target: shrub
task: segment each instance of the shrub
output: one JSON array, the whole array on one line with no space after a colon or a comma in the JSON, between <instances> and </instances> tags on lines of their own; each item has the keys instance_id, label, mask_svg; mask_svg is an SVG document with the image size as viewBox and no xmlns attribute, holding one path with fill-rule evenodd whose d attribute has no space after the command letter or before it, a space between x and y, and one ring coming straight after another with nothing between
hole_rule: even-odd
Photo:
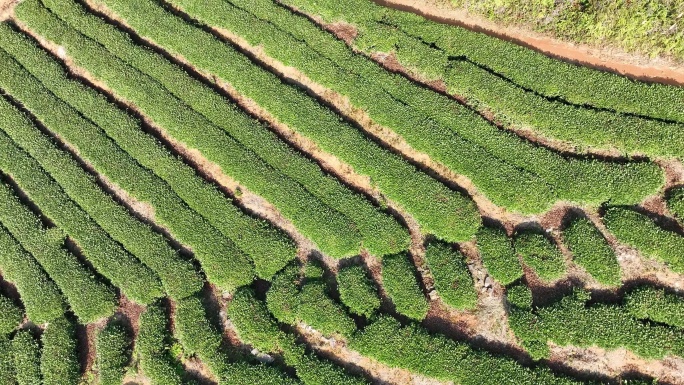
<instances>
[{"instance_id":1,"label":"shrub","mask_svg":"<svg viewBox=\"0 0 684 385\"><path fill-rule=\"evenodd\" d=\"M316 102L302 91L282 83L278 78L250 62L248 58L197 28L186 23L152 2L138 2L134 5L126 2L108 2L107 5L124 17L131 26L143 36L150 37L170 51L181 54L198 68L213 73L232 84L236 89L257 102L282 122L305 135L311 136L324 150L333 153L362 173L370 175L381 190L391 199L410 210L423 226L425 231L455 241L468 239L473 233L478 221L474 204L464 196L451 190L410 165L406 161L375 144L355 128L340 121L340 117ZM165 34L167 30L183 31L184 39L175 39ZM148 17L153 17L157 22L150 24ZM406 189L407 185L411 185L411 194ZM333 238L327 239L329 244Z\"/></svg>"},{"instance_id":2,"label":"shrub","mask_svg":"<svg viewBox=\"0 0 684 385\"><path fill-rule=\"evenodd\" d=\"M563 376L555 375L547 368L540 366L531 368L522 366L511 358L500 356L485 351L474 349L462 342L457 342L440 335L431 335L415 323L402 327L399 322L389 317L382 317L354 335L349 342L350 348L392 367L398 367L436 379L465 385L498 384L506 383L517 384L574 384L580 382L574 382Z\"/></svg>"},{"instance_id":3,"label":"shrub","mask_svg":"<svg viewBox=\"0 0 684 385\"><path fill-rule=\"evenodd\" d=\"M646 216L630 209L621 207L611 207L606 212L603 219L608 230L614 234L619 241L637 249L645 256L665 263L675 272L684 273L684 238L678 234L661 228Z\"/></svg>"},{"instance_id":4,"label":"shrub","mask_svg":"<svg viewBox=\"0 0 684 385\"><path fill-rule=\"evenodd\" d=\"M201 289L202 280L190 262L184 260L174 251L161 234L156 233L147 225L140 222L129 213L125 207L119 205L99 187L94 179L66 152L60 149L29 122L17 116L16 123L4 129L17 145L11 143L4 137L0 140L6 153L0 161L29 195L48 194L53 199L64 202L73 199L72 208L75 203L102 228L160 276L165 289L175 297L187 296ZM151 293L142 295L136 291L136 287L124 286L125 294L134 295L134 299L141 300L148 298L158 290L155 277L142 275L139 279L148 279L147 288ZM120 274L128 272L126 267L122 265ZM45 190L36 191L39 185Z\"/></svg>"},{"instance_id":5,"label":"shrub","mask_svg":"<svg viewBox=\"0 0 684 385\"><path fill-rule=\"evenodd\" d=\"M11 385L17 385L16 375L14 365L14 358L12 348L12 344L7 336L0 336L0 351L4 352L4 354L0 354L0 383Z\"/></svg>"},{"instance_id":6,"label":"shrub","mask_svg":"<svg viewBox=\"0 0 684 385\"><path fill-rule=\"evenodd\" d=\"M265 385L290 384L294 382L285 377L278 369L264 365L252 365L242 361L231 362L230 355L221 348L222 334L207 318L205 306L197 295L178 301L175 315L176 335L187 353L194 354L204 362L218 379L220 383ZM229 352L236 356L237 352Z\"/></svg>"},{"instance_id":7,"label":"shrub","mask_svg":"<svg viewBox=\"0 0 684 385\"><path fill-rule=\"evenodd\" d=\"M135 354L138 358L142 372L155 383L172 385L177 384L183 384L181 376L182 372L180 364L171 355L169 351L170 347L170 336L168 330L168 323L166 311L160 304L154 304L147 307L146 311L141 314L139 321L140 326L138 336L135 345Z\"/></svg>"},{"instance_id":8,"label":"shrub","mask_svg":"<svg viewBox=\"0 0 684 385\"><path fill-rule=\"evenodd\" d=\"M182 241L192 246L196 253L202 255L205 246L201 238L192 236L186 229L202 229L207 227L196 215L201 215L222 233L233 241L254 260L258 272L263 279L268 279L296 256L294 243L282 232L276 229L266 221L246 215L228 199L214 186L208 183L178 157L174 156L152 136L146 133L139 122L107 100L103 95L77 81L72 80L57 61L36 46L35 42L21 34L9 30L0 34L0 44L50 91L98 125L103 130L89 130L91 146L84 145L83 134L70 136L68 132L64 132L72 144L77 144L82 156L86 154L98 170L105 170L107 175L139 200L149 202L155 209L155 218L182 235ZM108 140L100 141L107 136L111 137L121 149L118 158L107 152L104 158L100 152L89 151L93 143L107 147ZM126 152L137 161L126 163L127 167L118 167L114 161L126 157ZM82 129L89 128L90 124L83 124ZM190 209L197 211L194 215Z\"/></svg>"},{"instance_id":9,"label":"shrub","mask_svg":"<svg viewBox=\"0 0 684 385\"><path fill-rule=\"evenodd\" d=\"M18 385L34 385L42 383L40 364L40 346L30 331L26 330L19 330L12 339L12 349L13 363L15 370L16 378Z\"/></svg>"},{"instance_id":10,"label":"shrub","mask_svg":"<svg viewBox=\"0 0 684 385\"><path fill-rule=\"evenodd\" d=\"M288 65L298 68L313 80L348 97L354 106L364 109L374 121L390 128L399 134L413 147L457 172L468 176L482 192L496 203L512 210L527 212L543 211L560 199L584 202L597 205L607 200L635 203L647 195L655 192L662 183L662 174L654 164L644 163L621 164L585 158L569 158L522 140L518 136L500 130L453 100L415 84L403 77L389 73L362 55L356 55L340 40L320 29L304 17L295 15L282 7L266 0L235 2L242 7L232 7L218 0L207 3L194 0L173 0L193 16L212 26L217 25L246 38L254 46L263 47L269 55ZM403 24L387 27L379 15L378 23L371 28L374 32L364 34L356 41L359 48L373 51L394 52L404 55L401 45L407 39L399 31ZM166 47L172 47L187 58L188 47L178 48L180 44L156 35L154 39ZM622 183L624 175L633 173L641 185L626 186ZM424 58L420 44L410 46L411 59ZM365 48L359 40L369 39ZM213 64L215 74L223 73ZM359 13L352 11L347 15L353 17ZM372 4L360 7L378 7ZM328 144L316 138L323 146ZM267 101L259 102L266 107ZM610 123L614 119L603 119Z\"/></svg>"},{"instance_id":11,"label":"shrub","mask_svg":"<svg viewBox=\"0 0 684 385\"><path fill-rule=\"evenodd\" d=\"M395 306L397 312L411 319L419 321L425 318L429 309L429 305L416 278L416 270L414 264L409 259L409 255L405 253L401 253L383 258L382 263L382 276L383 286L385 290Z\"/></svg>"},{"instance_id":12,"label":"shrub","mask_svg":"<svg viewBox=\"0 0 684 385\"><path fill-rule=\"evenodd\" d=\"M554 243L543 234L533 231L523 231L516 234L514 244L516 252L521 255L525 264L531 267L542 280L548 282L556 280L562 277L566 274L566 266L564 258L560 251Z\"/></svg>"},{"instance_id":13,"label":"shrub","mask_svg":"<svg viewBox=\"0 0 684 385\"><path fill-rule=\"evenodd\" d=\"M30 252L43 267L48 275L52 278L68 300L70 307L83 323L88 323L113 314L116 304L116 296L112 288L95 278L95 273L81 264L77 257L61 248L66 235L58 228L53 228L47 231L43 229L39 218L26 207L19 200L5 183L0 183L0 222L22 246L26 251Z\"/></svg>"},{"instance_id":14,"label":"shrub","mask_svg":"<svg viewBox=\"0 0 684 385\"><path fill-rule=\"evenodd\" d=\"M675 294L669 293L662 289L658 289L646 286L642 286L635 289L626 294L625 299L625 305L628 311L635 317L639 319L649 319L653 321L677 327L684 329L684 298Z\"/></svg>"},{"instance_id":15,"label":"shrub","mask_svg":"<svg viewBox=\"0 0 684 385\"><path fill-rule=\"evenodd\" d=\"M61 4L51 7L62 15L66 21L83 33L103 44L109 50L127 63L160 82L167 90L186 103L214 124L227 132L244 146L257 154L270 165L299 183L325 204L337 210L354 221L356 227L363 237L363 247L368 249L372 254L381 255L405 250L410 242L408 232L392 218L371 205L365 198L352 192L332 177L324 174L317 165L295 151L266 128L250 119L227 100L202 83L187 75L183 69L174 65L163 57L138 45L131 44L129 36L78 8L76 4Z\"/></svg>"},{"instance_id":16,"label":"shrub","mask_svg":"<svg viewBox=\"0 0 684 385\"><path fill-rule=\"evenodd\" d=\"M357 0L338 3L333 1L287 0L283 4L295 6L302 11L321 16L328 22L343 21L351 23L357 28L359 35L355 43L355 47L368 51L373 47L385 47L390 45L401 63L431 77L444 76L444 71L454 64L464 60L471 62L519 87L545 96L580 106L590 106L624 113L668 120L684 121L682 110L682 90L672 86L635 81L619 75L561 61L515 43L452 25L441 24L408 12L403 12L380 6L368 0ZM382 26L391 27L394 33L388 35ZM656 99L660 103L650 103Z\"/></svg>"},{"instance_id":17,"label":"shrub","mask_svg":"<svg viewBox=\"0 0 684 385\"><path fill-rule=\"evenodd\" d=\"M42 347L40 363L40 370L42 374L44 385L75 385L79 384L80 378L80 367L77 352L77 344L74 326L70 321L63 317L61 317L49 323L46 327L41 337Z\"/></svg>"},{"instance_id":18,"label":"shrub","mask_svg":"<svg viewBox=\"0 0 684 385\"><path fill-rule=\"evenodd\" d=\"M17 328L23 319L23 314L22 310L15 305L10 299L0 294L0 335L4 336L8 335Z\"/></svg>"},{"instance_id":19,"label":"shrub","mask_svg":"<svg viewBox=\"0 0 684 385\"><path fill-rule=\"evenodd\" d=\"M437 241L430 243L426 249L426 256L427 264L434 278L435 288L446 304L460 310L474 310L477 306L477 301L478 297L471 274L465 261L465 257L458 251L453 249L450 245Z\"/></svg>"},{"instance_id":20,"label":"shrub","mask_svg":"<svg viewBox=\"0 0 684 385\"><path fill-rule=\"evenodd\" d=\"M380 308L380 299L376 288L373 281L369 279L366 272L362 266L354 265L342 269L338 272L337 279L338 287L341 301L349 308L352 313L370 318Z\"/></svg>"},{"instance_id":21,"label":"shrub","mask_svg":"<svg viewBox=\"0 0 684 385\"><path fill-rule=\"evenodd\" d=\"M295 336L284 333L279 329L277 323L271 316L265 303L257 299L249 289L241 289L235 296L228 311L228 315L233 322L242 340L264 352L278 353L282 354L286 364L295 368L297 376L307 385L339 384L347 385L358 384L366 384L364 380L347 373L341 368L313 353L306 353L304 347L295 342Z\"/></svg>"},{"instance_id":22,"label":"shrub","mask_svg":"<svg viewBox=\"0 0 684 385\"><path fill-rule=\"evenodd\" d=\"M68 139L71 144L77 143L79 153L105 175L121 185L125 190L141 193L135 197L142 201L151 201L155 210L155 219L163 219L162 223L172 228L172 235L181 242L190 246L210 279L226 290L230 290L242 284L250 282L253 276L253 269L247 256L238 249L230 239L224 237L221 233L198 214L188 209L186 204L172 192L166 184L138 165L136 160L123 151L109 138L91 123L81 117L79 113L66 105L24 72L22 76L10 77L4 85L12 84L14 92L24 91L22 102L32 107L44 97L41 111L46 113L40 117L59 135ZM100 97L99 101L108 107L103 109L95 108L99 112L105 111L116 115L116 110ZM174 168L165 170L171 174L187 175L188 167L182 169ZM150 154L159 154L159 143L153 140L157 147L137 149L142 152L150 148ZM156 167L163 170L169 164L160 161ZM0 33L0 37L15 36L9 33ZM205 204L205 209L210 211L215 208ZM130 138L139 138L141 131L137 135L133 134ZM201 187L194 184L186 188ZM225 269L225 265L230 265L231 269ZM109 113L103 117L109 119ZM37 88L28 89L29 85ZM223 212L218 211L219 218ZM86 93L80 95L93 95Z\"/></svg>"},{"instance_id":23,"label":"shrub","mask_svg":"<svg viewBox=\"0 0 684 385\"><path fill-rule=\"evenodd\" d=\"M19 156L13 156L18 150L6 136L17 137L10 134L18 131L35 129L27 116L19 111L3 98L0 102L0 116L2 120L3 130L8 136L2 135L3 154L2 165L5 170L10 170L14 180L39 208L43 214L48 217L58 226L68 233L87 259L97 271L110 280L130 298L139 303L144 304L162 295L163 291L159 278L151 269L143 264L107 234L99 224L52 180L43 171L35 174L31 171L40 166L26 164L32 161L24 154L23 159Z\"/></svg>"},{"instance_id":24,"label":"shrub","mask_svg":"<svg viewBox=\"0 0 684 385\"><path fill-rule=\"evenodd\" d=\"M523 271L514 248L512 244L512 240L508 237L503 229L482 226L476 235L477 245L484 265L492 276L504 286L510 284L523 276Z\"/></svg>"},{"instance_id":25,"label":"shrub","mask_svg":"<svg viewBox=\"0 0 684 385\"><path fill-rule=\"evenodd\" d=\"M326 292L327 288L325 283L317 280L307 282L302 285L299 284L300 279L297 266L289 266L275 277L267 294L267 302L269 310L279 321L290 324L295 324L299 322L303 322L326 335L338 333L344 336L351 334L355 329L355 325L342 306L333 301Z\"/></svg>"},{"instance_id":26,"label":"shrub","mask_svg":"<svg viewBox=\"0 0 684 385\"><path fill-rule=\"evenodd\" d=\"M96 357L95 366L100 385L118 385L122 383L127 367L130 361L132 338L130 331L125 325L111 318L105 327L97 334L96 341Z\"/></svg>"},{"instance_id":27,"label":"shrub","mask_svg":"<svg viewBox=\"0 0 684 385\"><path fill-rule=\"evenodd\" d=\"M614 251L609 245L603 236L598 230L587 218L581 217L575 217L563 232L563 237L566 244L572 253L574 258L574 262L581 266L595 278L599 282L604 285L611 286L619 286L621 283L621 270Z\"/></svg>"},{"instance_id":28,"label":"shrub","mask_svg":"<svg viewBox=\"0 0 684 385\"><path fill-rule=\"evenodd\" d=\"M644 358L651 359L661 359L669 354L681 356L684 352L684 332L666 326L644 323L632 317L625 308L617 305L600 303L588 304L589 295L578 290L576 292L548 306L534 308L533 310L513 309L509 318L510 325L517 337L523 341L523 345L536 358L548 357L548 347L544 353L538 350L538 346L545 346L549 340L561 346L570 345L580 347L598 346L607 350L625 348Z\"/></svg>"},{"instance_id":29,"label":"shrub","mask_svg":"<svg viewBox=\"0 0 684 385\"><path fill-rule=\"evenodd\" d=\"M66 301L60 292L56 284L48 276L34 256L25 251L21 246L7 231L0 223L0 269L4 278L14 284L19 294L28 318L36 324L42 324L61 316L66 309Z\"/></svg>"}]
</instances>

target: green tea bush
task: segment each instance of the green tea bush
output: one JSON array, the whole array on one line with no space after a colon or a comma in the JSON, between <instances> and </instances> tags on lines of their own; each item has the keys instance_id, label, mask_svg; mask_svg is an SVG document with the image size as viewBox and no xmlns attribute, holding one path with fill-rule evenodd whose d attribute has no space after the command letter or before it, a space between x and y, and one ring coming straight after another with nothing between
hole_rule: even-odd
<instances>
[{"instance_id":1,"label":"green tea bush","mask_svg":"<svg viewBox=\"0 0 684 385\"><path fill-rule=\"evenodd\" d=\"M294 14L270 1L237 1L242 8L232 7L219 0L208 2L193 0L173 0L193 16L210 25L218 25L246 38L254 46L264 47L267 53L285 64L299 69L312 79L348 97L354 106L364 109L373 120L396 131L413 147L457 172L467 176L495 203L516 211L537 212L546 210L557 200L570 200L597 205L607 200L635 203L656 190L663 182L662 174L654 164L644 163L623 164L589 159L569 158L522 140L514 134L500 130L455 101L412 83L408 79L392 74L361 55L356 55L340 40L320 29L305 18ZM641 184L626 186L622 182L625 174L633 174ZM180 50L178 41L164 45L183 53L190 48ZM395 41L388 38L386 51L393 51ZM380 32L383 38L393 35L391 30ZM379 39L374 39L371 45L377 51ZM212 72L221 75L220 69L214 64ZM419 51L414 57L424 57ZM139 14L145 14L141 7Z\"/></svg>"},{"instance_id":2,"label":"green tea bush","mask_svg":"<svg viewBox=\"0 0 684 385\"><path fill-rule=\"evenodd\" d=\"M47 230L43 228L39 218L24 206L5 183L0 183L0 224L6 228L25 250L31 253L55 282L66 298L71 308L83 323L88 323L113 314L116 304L116 296L113 288L97 279L93 271L82 265L76 256L61 248L65 235L57 228Z\"/></svg>"},{"instance_id":3,"label":"green tea bush","mask_svg":"<svg viewBox=\"0 0 684 385\"><path fill-rule=\"evenodd\" d=\"M337 283L341 301L349 308L352 313L369 318L373 316L380 307L380 300L377 289L373 281L368 276L363 267L359 265L353 265L340 269L337 275Z\"/></svg>"},{"instance_id":4,"label":"green tea bush","mask_svg":"<svg viewBox=\"0 0 684 385\"><path fill-rule=\"evenodd\" d=\"M524 309L532 309L533 298L531 290L527 286L523 284L518 284L507 287L506 297L509 303L519 308Z\"/></svg>"},{"instance_id":5,"label":"green tea bush","mask_svg":"<svg viewBox=\"0 0 684 385\"><path fill-rule=\"evenodd\" d=\"M524 273L519 261L511 240L507 235L503 228L482 226L476 235L477 246L484 265L491 276L503 285L507 285L522 277Z\"/></svg>"},{"instance_id":6,"label":"green tea bush","mask_svg":"<svg viewBox=\"0 0 684 385\"><path fill-rule=\"evenodd\" d=\"M666 197L666 202L669 209L680 221L684 221L684 186L678 186L668 191Z\"/></svg>"},{"instance_id":7,"label":"green tea bush","mask_svg":"<svg viewBox=\"0 0 684 385\"><path fill-rule=\"evenodd\" d=\"M533 269L540 278L544 281L551 282L563 277L566 273L566 266L564 258L557 246L548 238L542 233L531 230L516 232L514 240L514 246L517 253L522 256L524 263Z\"/></svg>"},{"instance_id":8,"label":"green tea bush","mask_svg":"<svg viewBox=\"0 0 684 385\"><path fill-rule=\"evenodd\" d=\"M36 259L22 248L19 244L0 223L0 270L4 278L14 284L19 294L27 316L33 323L42 324L61 316L66 309L66 301L60 292L55 282L51 280Z\"/></svg>"},{"instance_id":9,"label":"green tea bush","mask_svg":"<svg viewBox=\"0 0 684 385\"><path fill-rule=\"evenodd\" d=\"M622 348L627 349L642 357L649 359L661 359L668 355L676 355L681 357L684 353L684 332L665 326L644 323L636 319L620 305L596 303L588 305L589 295L579 290L550 305L529 310L513 308L509 317L509 322L514 332L535 359L544 357L548 358L548 347L544 353L537 347L546 346L548 340L560 346L570 345L580 347L598 346L608 350Z\"/></svg>"},{"instance_id":10,"label":"green tea bush","mask_svg":"<svg viewBox=\"0 0 684 385\"><path fill-rule=\"evenodd\" d=\"M297 376L304 384L311 385L337 384L348 385L367 384L367 382L357 377L351 375L329 361L319 357L313 353L306 353L304 347L295 342L295 336L283 332L279 329L276 321L269 313L267 306L263 301L259 301L249 289L241 289L234 297L229 309L228 314L242 340L263 352L278 353L282 355L286 364L295 368Z\"/></svg>"},{"instance_id":11,"label":"green tea bush","mask_svg":"<svg viewBox=\"0 0 684 385\"><path fill-rule=\"evenodd\" d=\"M14 365L14 359L12 349L12 344L7 336L0 336L0 351L4 352L4 354L0 354L0 383L11 385L17 385L16 375Z\"/></svg>"},{"instance_id":12,"label":"green tea bush","mask_svg":"<svg viewBox=\"0 0 684 385\"><path fill-rule=\"evenodd\" d=\"M411 319L419 321L425 318L429 309L429 305L416 278L416 269L407 253L401 253L391 256L384 257L382 261L382 283L384 288L395 307L397 312Z\"/></svg>"},{"instance_id":13,"label":"green tea bush","mask_svg":"<svg viewBox=\"0 0 684 385\"><path fill-rule=\"evenodd\" d=\"M13 156L17 148L8 149L11 145L6 135L2 135L3 152L2 157L2 168L13 176L15 181L36 205L40 207L41 211L69 234L95 269L107 278L131 299L142 304L148 303L163 294L159 278L153 271L138 260L107 234L99 224L52 180L44 173L33 174L30 166L25 165L31 160L17 158ZM8 134L18 131L36 129L30 123L27 117L11 105L4 99L0 99L0 115L2 119L3 131Z\"/></svg>"},{"instance_id":14,"label":"green tea bush","mask_svg":"<svg viewBox=\"0 0 684 385\"><path fill-rule=\"evenodd\" d=\"M147 307L144 313L141 314L139 321L139 332L135 344L135 349L134 353L138 360L142 373L155 383L159 384L178 385L183 384L182 377L182 370L180 365L170 353L171 339L168 329L168 320L165 308L158 304L154 304Z\"/></svg>"},{"instance_id":15,"label":"green tea bush","mask_svg":"<svg viewBox=\"0 0 684 385\"><path fill-rule=\"evenodd\" d=\"M155 210L155 219L171 230L174 236L191 247L201 260L209 260L205 255L221 255L216 248L219 242L211 243L215 236L205 239L197 235L193 230L207 234L215 232L206 221L232 240L253 259L257 272L263 279L268 279L295 257L295 247L290 239L267 222L246 215L212 185L207 183L180 159L172 155L153 137L145 132L139 122L117 107L96 91L70 78L58 63L31 40L9 28L2 28L0 35L0 45L9 52L50 91L98 125L100 130L85 122L78 135L60 127L60 134L68 138L95 167L140 200L148 202ZM92 144L111 150L92 152ZM31 85L31 76L21 74L23 82ZM110 136L121 149L117 149L106 136ZM133 161L125 159L133 156Z\"/></svg>"},{"instance_id":16,"label":"green tea bush","mask_svg":"<svg viewBox=\"0 0 684 385\"><path fill-rule=\"evenodd\" d=\"M463 255L449 245L438 241L433 241L426 248L426 257L427 265L433 275L435 288L446 304L454 308L461 310L474 310L477 306L477 292L475 288L473 280Z\"/></svg>"},{"instance_id":17,"label":"green tea bush","mask_svg":"<svg viewBox=\"0 0 684 385\"><path fill-rule=\"evenodd\" d=\"M321 16L328 22L345 21L354 25L360 33L354 46L367 49L374 46L382 48L390 46L402 64L432 77L444 75L445 70L456 61L448 57L462 57L507 79L520 87L551 98L558 98L580 106L588 105L598 108L668 120L684 121L681 89L672 86L634 81L619 75L553 59L544 54L508 41L452 25L441 24L407 12L403 12L380 6L368 0L355 0L342 3L333 1L285 0L285 4L295 6L305 12ZM393 27L396 32L388 38L381 26ZM660 103L651 103L654 99Z\"/></svg>"},{"instance_id":18,"label":"green tea bush","mask_svg":"<svg viewBox=\"0 0 684 385\"><path fill-rule=\"evenodd\" d=\"M0 335L4 336L8 335L17 328L23 319L23 314L22 310L13 303L12 300L0 294Z\"/></svg>"},{"instance_id":19,"label":"green tea bush","mask_svg":"<svg viewBox=\"0 0 684 385\"><path fill-rule=\"evenodd\" d=\"M327 288L325 283L319 280L313 280L300 285L300 279L297 266L292 265L288 267L275 277L267 294L267 302L269 310L279 321L289 324L295 324L299 322L303 322L325 335L338 334L345 336L350 335L355 329L355 324L342 306L332 300L327 293Z\"/></svg>"},{"instance_id":20,"label":"green tea bush","mask_svg":"<svg viewBox=\"0 0 684 385\"><path fill-rule=\"evenodd\" d=\"M137 107L171 135L193 148L200 149L203 155L221 166L223 171L258 194L264 196L279 208L281 212L293 221L301 232L316 243L324 253L338 257L353 255L358 252L362 238L350 219L317 199L301 185L280 173L252 151L242 146L232 137L187 105L175 97L158 82L127 64L110 53L94 41L88 39L43 9L32 7L38 13L23 20L49 38L56 38L59 44L67 48L77 64L86 68L124 98L135 103ZM203 127L201 136L195 127Z\"/></svg>"},{"instance_id":21,"label":"green tea bush","mask_svg":"<svg viewBox=\"0 0 684 385\"><path fill-rule=\"evenodd\" d=\"M599 282L604 285L611 286L619 286L621 283L621 269L616 257L615 253L603 236L593 224L585 217L576 216L563 231L563 238L565 243L572 253L574 262L581 266Z\"/></svg>"},{"instance_id":22,"label":"green tea bush","mask_svg":"<svg viewBox=\"0 0 684 385\"><path fill-rule=\"evenodd\" d=\"M457 342L440 335L432 335L416 324L401 326L399 322L389 317L382 317L354 335L349 342L350 348L392 367L398 367L436 379L466 385L493 385L506 383L515 384L574 384L579 383L562 376L553 374L547 367L539 366L531 368L522 366L511 358L495 355L489 352L474 349L462 342Z\"/></svg>"},{"instance_id":23,"label":"green tea bush","mask_svg":"<svg viewBox=\"0 0 684 385\"><path fill-rule=\"evenodd\" d=\"M18 385L33 385L42 384L40 361L40 347L38 342L30 331L26 330L21 330L14 335L12 342L11 355L12 353L16 378Z\"/></svg>"},{"instance_id":24,"label":"green tea bush","mask_svg":"<svg viewBox=\"0 0 684 385\"><path fill-rule=\"evenodd\" d=\"M244 146L254 152L270 165L299 183L318 199L353 220L363 238L363 247L368 249L373 255L383 255L397 252L408 248L409 238L408 231L404 229L391 217L384 214L363 197L350 191L331 176L321 172L319 167L291 148L265 127L238 110L235 106L198 80L191 77L181 68L173 64L162 56L131 42L130 37L114 27L103 22L92 14L84 13L76 3L59 3L52 6L66 21L83 33L99 42L124 61L160 82L167 90L200 113L212 123L224 130Z\"/></svg>"},{"instance_id":25,"label":"green tea bush","mask_svg":"<svg viewBox=\"0 0 684 385\"><path fill-rule=\"evenodd\" d=\"M30 78L13 77L2 84L7 88L10 81L14 84L12 91L24 91L21 101L29 107L33 107L34 113L43 112L40 116L45 124L70 140L74 140L81 145L78 149L80 154L90 160L87 156L94 153L99 165L107 164L110 170L114 168L119 179L112 178L116 181L125 180L129 183L137 181L149 188L146 192L155 191L147 183L150 175L141 175L139 179L130 177L127 166L140 167L112 141L101 133L92 135L92 131L84 132L83 128L89 128L97 132L97 128L79 116L78 112L70 108L46 90L29 90L29 85L40 85ZM155 209L167 203L171 203L165 208L155 211L155 215L162 213L172 216L173 224L179 224L185 232L181 234L202 242L195 250L195 254L202 263L208 276L218 284L230 289L249 281L252 277L251 266L246 256L237 249L234 244L220 234L196 214L190 213L185 209L171 212L174 203L181 207L185 205L180 199L169 202L164 200L165 196L154 196ZM181 242L187 240L185 237L178 237L179 232L174 232ZM137 183L133 183L131 190L136 192ZM234 265L232 269L224 269L224 265ZM207 230L197 234L198 229ZM188 242L194 247L196 242ZM115 168L118 164L122 168ZM39 106L45 109L38 110Z\"/></svg>"},{"instance_id":26,"label":"green tea bush","mask_svg":"<svg viewBox=\"0 0 684 385\"><path fill-rule=\"evenodd\" d=\"M636 318L641 319L646 319L684 329L684 298L678 295L666 292L665 290L646 286L641 286L629 292L625 296L625 306L630 313Z\"/></svg>"},{"instance_id":27,"label":"green tea bush","mask_svg":"<svg viewBox=\"0 0 684 385\"><path fill-rule=\"evenodd\" d=\"M80 381L80 367L78 358L77 343L74 325L63 316L49 323L44 330L41 339L42 346L40 364L40 370L42 374L44 385L77 385Z\"/></svg>"},{"instance_id":28,"label":"green tea bush","mask_svg":"<svg viewBox=\"0 0 684 385\"><path fill-rule=\"evenodd\" d=\"M147 225L140 222L129 213L126 208L119 205L109 196L100 189L93 177L87 174L69 154L60 149L37 129L26 121L18 121L15 125L5 129L17 144L21 145L30 155L19 148L0 139L6 153L0 161L26 191L31 196L34 192L30 188L36 184L42 186L54 197L61 197L65 200L70 198L106 231L160 276L165 289L174 297L184 297L200 290L202 286L202 279L189 261L183 260L168 244L162 235L156 233ZM23 182L31 179L36 181L32 184ZM147 284L154 285L154 278Z\"/></svg>"},{"instance_id":29,"label":"green tea bush","mask_svg":"<svg viewBox=\"0 0 684 385\"><path fill-rule=\"evenodd\" d=\"M674 232L663 229L646 216L628 208L618 207L607 208L603 219L608 230L616 236L619 241L639 250L645 257L654 259L666 263L674 272L684 273L684 237Z\"/></svg>"},{"instance_id":30,"label":"green tea bush","mask_svg":"<svg viewBox=\"0 0 684 385\"><path fill-rule=\"evenodd\" d=\"M122 323L114 319L110 319L105 327L97 334L95 342L95 348L96 354L95 367L100 385L120 385L123 381L124 376L128 365L131 359L131 352L132 338L131 331Z\"/></svg>"},{"instance_id":31,"label":"green tea bush","mask_svg":"<svg viewBox=\"0 0 684 385\"><path fill-rule=\"evenodd\" d=\"M222 333L208 320L205 307L198 295L178 301L175 316L176 334L186 353L195 355L201 359L218 379L219 383L234 384L274 385L279 384L291 384L296 383L275 368L264 365L252 365L242 361L233 361L228 353L221 348L222 338Z\"/></svg>"},{"instance_id":32,"label":"green tea bush","mask_svg":"<svg viewBox=\"0 0 684 385\"><path fill-rule=\"evenodd\" d=\"M471 237L478 222L474 204L470 200L419 171L403 159L382 148L357 129L342 122L340 117L311 98L304 92L282 82L274 75L253 64L247 57L199 29L190 25L152 2L145 1L133 4L126 2L106 2L112 9L124 17L131 26L143 36L151 38L171 52L180 54L201 70L211 72L232 84L237 90L258 103L279 120L299 132L314 139L325 151L331 152L363 174L367 174L386 196L408 210L421 224L425 232L432 233L451 241L465 240ZM177 31L185 37L180 39L164 32L171 30ZM155 23L149 23L148 17L154 18Z\"/></svg>"}]
</instances>

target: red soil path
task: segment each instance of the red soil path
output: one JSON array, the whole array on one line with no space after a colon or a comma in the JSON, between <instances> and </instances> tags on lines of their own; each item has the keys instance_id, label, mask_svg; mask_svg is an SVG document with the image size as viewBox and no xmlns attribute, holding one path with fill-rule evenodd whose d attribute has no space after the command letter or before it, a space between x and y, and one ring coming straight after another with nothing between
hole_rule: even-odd
<instances>
[{"instance_id":1,"label":"red soil path","mask_svg":"<svg viewBox=\"0 0 684 385\"><path fill-rule=\"evenodd\" d=\"M615 50L604 49L570 43L557 40L536 32L517 27L502 27L493 22L478 16L470 14L463 10L454 8L437 0L373 0L378 4L389 7L418 14L429 19L442 23L456 25L473 31L479 32L523 46L557 59L584 66L623 75L632 79L680 86L684 86L684 67L675 65L663 59L651 60Z\"/></svg>"}]
</instances>

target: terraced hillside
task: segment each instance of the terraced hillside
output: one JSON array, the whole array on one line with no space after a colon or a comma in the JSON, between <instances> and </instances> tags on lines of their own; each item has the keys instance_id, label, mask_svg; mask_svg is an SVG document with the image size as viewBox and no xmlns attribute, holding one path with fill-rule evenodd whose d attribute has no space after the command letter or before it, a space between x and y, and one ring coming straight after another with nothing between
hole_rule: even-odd
<instances>
[{"instance_id":1,"label":"terraced hillside","mask_svg":"<svg viewBox=\"0 0 684 385\"><path fill-rule=\"evenodd\" d=\"M684 384L684 88L644 82L562 62L502 40L361 0L25 0L9 8L0 27L0 385L226 384L430 384Z\"/></svg>"}]
</instances>

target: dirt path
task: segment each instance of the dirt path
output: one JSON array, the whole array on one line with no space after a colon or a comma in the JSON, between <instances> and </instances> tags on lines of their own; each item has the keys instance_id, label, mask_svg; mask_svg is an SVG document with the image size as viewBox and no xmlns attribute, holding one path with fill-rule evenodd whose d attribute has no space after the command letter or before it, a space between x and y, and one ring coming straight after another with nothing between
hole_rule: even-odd
<instances>
[{"instance_id":1,"label":"dirt path","mask_svg":"<svg viewBox=\"0 0 684 385\"><path fill-rule=\"evenodd\" d=\"M444 4L438 0L373 0L378 4L405 11L412 12L441 23L456 25L474 31L479 32L529 48L554 58L592 68L620 74L636 80L661 83L680 86L684 86L684 67L676 65L672 62L665 59L648 59L613 49L602 49L560 41L536 32L517 27L502 27L491 21Z\"/></svg>"}]
</instances>

